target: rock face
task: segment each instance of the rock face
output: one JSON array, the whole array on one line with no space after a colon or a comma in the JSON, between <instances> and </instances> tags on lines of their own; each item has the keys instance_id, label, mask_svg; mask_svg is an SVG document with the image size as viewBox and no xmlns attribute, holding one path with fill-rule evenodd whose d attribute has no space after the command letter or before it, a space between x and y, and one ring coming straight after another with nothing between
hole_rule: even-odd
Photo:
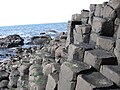
<instances>
[{"instance_id":1,"label":"rock face","mask_svg":"<svg viewBox=\"0 0 120 90\"><path fill-rule=\"evenodd\" d=\"M46 35L44 36L35 36L31 38L31 42L28 43L36 45L41 45L48 44L50 42L51 38L52 37Z\"/></svg>"},{"instance_id":2,"label":"rock face","mask_svg":"<svg viewBox=\"0 0 120 90\"><path fill-rule=\"evenodd\" d=\"M10 35L4 38L1 38L0 41L0 48L7 48L16 47L20 45L23 45L24 44L24 40L18 35Z\"/></svg>"},{"instance_id":3,"label":"rock face","mask_svg":"<svg viewBox=\"0 0 120 90\"><path fill-rule=\"evenodd\" d=\"M82 10L80 14L76 14L72 15L72 19L68 23L68 27L67 34L63 32L60 33L57 38L52 39L44 33L41 33L40 36L35 36L31 38L31 44L35 44L38 45L33 47L27 48L21 48L19 47L16 51L17 55L9 58L0 62L0 90L120 90L120 14L120 0L110 0L109 2L105 2L101 4L90 4L90 10ZM1 42L7 40L0 46L7 47L11 47L19 45L22 45L22 39L16 35L12 35L14 36L9 36L5 38L0 41ZM50 33L58 33L53 30L49 30Z\"/></svg>"}]
</instances>

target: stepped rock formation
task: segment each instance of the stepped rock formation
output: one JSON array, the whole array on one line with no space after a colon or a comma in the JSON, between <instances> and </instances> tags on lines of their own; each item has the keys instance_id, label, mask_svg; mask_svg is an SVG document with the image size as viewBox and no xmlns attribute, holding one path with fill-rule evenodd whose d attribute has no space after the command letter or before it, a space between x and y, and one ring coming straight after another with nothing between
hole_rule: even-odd
<instances>
[{"instance_id":1,"label":"stepped rock formation","mask_svg":"<svg viewBox=\"0 0 120 90\"><path fill-rule=\"evenodd\" d=\"M120 0L110 0L109 2L105 2L102 4L91 4L90 7L90 11L88 10L83 10L82 9L81 14L76 14L72 15L72 19L68 23L68 27L67 34L63 32L64 33L60 33L59 38L51 39L48 43L50 44L48 45L36 46L28 48L22 48L20 47L16 49L16 51L17 55L10 58L6 60L0 62L0 90L120 90ZM38 40L41 37L37 37ZM39 42L36 43L41 43L37 40Z\"/></svg>"}]
</instances>

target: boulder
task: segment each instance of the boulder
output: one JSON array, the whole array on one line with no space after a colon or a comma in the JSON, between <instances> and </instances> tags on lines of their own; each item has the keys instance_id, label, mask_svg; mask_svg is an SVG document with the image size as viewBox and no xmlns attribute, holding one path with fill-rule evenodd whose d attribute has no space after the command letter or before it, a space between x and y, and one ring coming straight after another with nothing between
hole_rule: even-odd
<instances>
[{"instance_id":1,"label":"boulder","mask_svg":"<svg viewBox=\"0 0 120 90\"><path fill-rule=\"evenodd\" d=\"M34 36L32 37L30 42L29 43L29 44L40 45L48 44L50 42L51 38L49 35L44 35L46 36Z\"/></svg>"},{"instance_id":2,"label":"boulder","mask_svg":"<svg viewBox=\"0 0 120 90\"><path fill-rule=\"evenodd\" d=\"M0 48L7 48L16 47L20 45L23 45L24 44L24 40L18 35L10 35L4 38L1 38L0 41Z\"/></svg>"}]
</instances>

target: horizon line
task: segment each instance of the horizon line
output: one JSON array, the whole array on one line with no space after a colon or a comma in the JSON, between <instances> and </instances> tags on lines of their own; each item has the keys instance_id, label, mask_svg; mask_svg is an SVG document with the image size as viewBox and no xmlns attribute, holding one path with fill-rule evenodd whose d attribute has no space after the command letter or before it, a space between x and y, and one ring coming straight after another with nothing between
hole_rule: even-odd
<instances>
[{"instance_id":1,"label":"horizon line","mask_svg":"<svg viewBox=\"0 0 120 90\"><path fill-rule=\"evenodd\" d=\"M19 26L28 25L32 25L45 24L49 24L62 23L67 23L69 21L64 22L66 21L62 22L50 22L46 23L48 22L44 23L35 23L31 24L33 23L29 24L20 24L8 25L0 25L0 27L4 27L15 26Z\"/></svg>"}]
</instances>

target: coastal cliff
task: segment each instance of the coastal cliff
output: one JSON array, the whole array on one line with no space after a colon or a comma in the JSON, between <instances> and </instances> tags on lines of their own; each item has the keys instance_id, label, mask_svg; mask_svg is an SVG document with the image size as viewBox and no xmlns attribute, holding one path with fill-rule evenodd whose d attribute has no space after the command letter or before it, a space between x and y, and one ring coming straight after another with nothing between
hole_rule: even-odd
<instances>
[{"instance_id":1,"label":"coastal cliff","mask_svg":"<svg viewBox=\"0 0 120 90\"><path fill-rule=\"evenodd\" d=\"M71 19L68 23L67 32L61 32L58 37L54 38L45 35L32 37L30 44L37 44L37 46L27 48L17 47L15 51L16 55L1 61L0 64L0 90L120 90L120 0L111 0L108 2L103 2L103 4L90 4L90 10L82 10L80 14L74 14ZM45 34L44 32L40 34ZM23 43L23 39L19 38L21 39ZM14 46L16 45L11 45Z\"/></svg>"}]
</instances>

